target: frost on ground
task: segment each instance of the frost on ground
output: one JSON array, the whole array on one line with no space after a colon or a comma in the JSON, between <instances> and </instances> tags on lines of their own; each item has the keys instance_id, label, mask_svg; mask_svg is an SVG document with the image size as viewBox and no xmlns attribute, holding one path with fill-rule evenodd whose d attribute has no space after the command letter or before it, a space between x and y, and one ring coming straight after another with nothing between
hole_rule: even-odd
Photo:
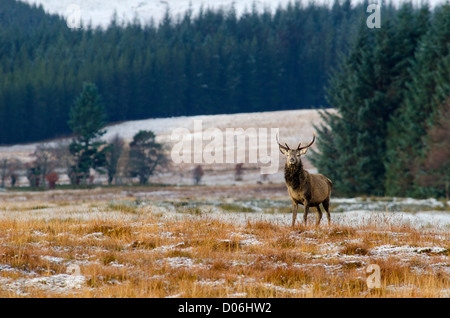
<instances>
[{"instance_id":1,"label":"frost on ground","mask_svg":"<svg viewBox=\"0 0 450 318\"><path fill-rule=\"evenodd\" d=\"M325 222L318 228L314 227L315 212L310 214L308 228L299 224L294 230L290 225L292 209L284 185L265 185L260 187L241 186L203 187L123 188L34 192L5 192L1 194L0 221L0 297L50 297L57 296L94 297L448 297L450 278L450 227L447 205L434 199L420 200L393 198L346 198L332 200L332 226L328 227ZM366 267L377 263L381 269L383 285L379 291L368 291Z\"/></svg>"},{"instance_id":2,"label":"frost on ground","mask_svg":"<svg viewBox=\"0 0 450 318\"><path fill-rule=\"evenodd\" d=\"M333 204L341 204L334 209L337 211L351 211L364 209L365 210L384 210L392 212L409 210L412 211L419 211L425 208L446 208L444 203L433 198L424 199L404 198L399 198L395 197L391 198L377 198L373 200L369 198L360 198L333 198Z\"/></svg>"},{"instance_id":3,"label":"frost on ground","mask_svg":"<svg viewBox=\"0 0 450 318\"><path fill-rule=\"evenodd\" d=\"M50 294L56 293L57 294L71 294L74 290L83 288L81 287L85 285L86 278L81 275L59 274L55 275L32 278L23 278L15 279L0 277L0 285L5 291L14 293L19 296L28 296L31 291L37 292L42 292Z\"/></svg>"},{"instance_id":4,"label":"frost on ground","mask_svg":"<svg viewBox=\"0 0 450 318\"><path fill-rule=\"evenodd\" d=\"M189 129L190 135L185 138L194 136L194 121L201 121L203 131L213 128L217 128L225 135L227 128L235 129L240 128L245 130L249 128L257 129L262 128L266 129L270 138L272 129L279 129L279 134L283 141L296 146L299 141L311 140L314 130L313 123L319 126L322 121L318 110L304 109L299 110L213 115L187 116L129 121L105 127L106 133L102 138L107 142L117 135L129 142L139 130L152 130L156 135L157 141L166 144L168 151L167 155L171 159L171 150L177 142L171 138L174 130L181 128ZM235 181L235 163L203 163L203 169L205 173L201 181L201 185L255 185L259 183L278 183L283 182L283 167L284 163L277 149L267 149L267 158L260 158L261 153L258 147L260 142L250 143L245 150L246 159L243 168L242 180ZM170 171L152 176L149 182L176 185L193 185L192 172L196 165L192 159L192 163L172 164ZM55 146L69 143L69 140L58 140L50 142L8 146L0 147L0 158L16 158L25 163L33 160L32 154L38 145ZM277 172L267 175L261 175L261 166L270 166L262 163L261 159L272 159L273 150L276 154L279 166ZM18 179L16 186L26 186L30 185L24 170ZM106 176L92 171L96 184L107 184ZM60 176L58 184L68 184L69 180L65 172L65 168L63 166L59 172ZM223 153L225 158L226 152L235 152L234 138L232 143L228 144L224 141ZM203 148L197 147L191 151L193 156L203 158ZM304 164L306 169L312 172L317 171L305 156ZM249 154L258 154L257 163L250 163ZM203 147L209 143L205 139ZM124 177L125 182L132 182Z\"/></svg>"},{"instance_id":5,"label":"frost on ground","mask_svg":"<svg viewBox=\"0 0 450 318\"><path fill-rule=\"evenodd\" d=\"M17 296L29 296L38 293L44 293L49 295L56 294L70 294L77 290L81 289L85 285L86 279L83 275L75 274L57 274L44 276L40 276L33 271L19 270L8 265L0 265L0 274L5 275L4 277L0 276L0 287L7 292ZM60 262L64 258L56 258L48 257L48 261L55 261ZM20 274L20 277L16 278L14 277Z\"/></svg>"}]
</instances>

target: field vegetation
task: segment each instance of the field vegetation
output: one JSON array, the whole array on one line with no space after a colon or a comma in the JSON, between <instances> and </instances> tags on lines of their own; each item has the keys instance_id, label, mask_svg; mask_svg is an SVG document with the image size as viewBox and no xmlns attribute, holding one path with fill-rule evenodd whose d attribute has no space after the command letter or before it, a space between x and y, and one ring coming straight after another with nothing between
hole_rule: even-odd
<instances>
[{"instance_id":1,"label":"field vegetation","mask_svg":"<svg viewBox=\"0 0 450 318\"><path fill-rule=\"evenodd\" d=\"M402 222L398 212L380 211L376 213L366 212L357 222L344 211L332 214L333 225L329 227L324 223L318 228L314 227L314 213L310 215L309 226L305 227L299 224L293 229L290 225L289 202L286 198L264 198L238 199L231 202L229 198L199 198L180 197L164 200L142 197L136 192L109 188L100 190L78 190L59 197L59 192L46 192L43 202L40 193L20 193L28 199L21 202L16 194L2 194L3 203L0 208L0 297L450 297L450 238L448 225L430 224L421 227L411 222ZM380 266L380 288L369 289L367 268L371 263ZM350 203L338 199L333 208ZM442 213L447 213L448 208L445 204ZM369 198L372 203L381 199ZM370 200L362 197L359 202Z\"/></svg>"}]
</instances>

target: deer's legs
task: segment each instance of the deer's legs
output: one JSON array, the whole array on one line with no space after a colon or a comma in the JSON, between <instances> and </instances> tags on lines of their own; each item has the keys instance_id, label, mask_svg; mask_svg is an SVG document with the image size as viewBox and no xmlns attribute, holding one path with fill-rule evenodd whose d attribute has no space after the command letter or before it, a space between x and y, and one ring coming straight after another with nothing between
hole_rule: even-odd
<instances>
[{"instance_id":1,"label":"deer's legs","mask_svg":"<svg viewBox=\"0 0 450 318\"><path fill-rule=\"evenodd\" d=\"M319 205L316 206L317 217L316 222L316 226L319 226L322 216L322 212Z\"/></svg>"},{"instance_id":2,"label":"deer's legs","mask_svg":"<svg viewBox=\"0 0 450 318\"><path fill-rule=\"evenodd\" d=\"M304 225L307 226L307 217L309 210L309 204L310 203L306 202L304 204L304 213L303 215Z\"/></svg>"},{"instance_id":3,"label":"deer's legs","mask_svg":"<svg viewBox=\"0 0 450 318\"><path fill-rule=\"evenodd\" d=\"M297 215L298 205L298 203L293 200L292 199L293 211L293 216L292 223L292 227L294 227Z\"/></svg>"},{"instance_id":4,"label":"deer's legs","mask_svg":"<svg viewBox=\"0 0 450 318\"><path fill-rule=\"evenodd\" d=\"M331 218L329 210L329 198L327 199L322 203L327 215L328 223L329 227L331 224Z\"/></svg>"}]
</instances>

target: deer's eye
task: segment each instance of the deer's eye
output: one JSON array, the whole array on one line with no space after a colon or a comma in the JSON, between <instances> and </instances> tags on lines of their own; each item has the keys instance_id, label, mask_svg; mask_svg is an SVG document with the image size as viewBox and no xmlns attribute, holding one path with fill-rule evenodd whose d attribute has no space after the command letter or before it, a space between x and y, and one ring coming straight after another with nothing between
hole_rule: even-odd
<instances>
[{"instance_id":1,"label":"deer's eye","mask_svg":"<svg viewBox=\"0 0 450 318\"><path fill-rule=\"evenodd\" d=\"M302 155L299 153L297 153L296 156L299 157Z\"/></svg>"}]
</instances>

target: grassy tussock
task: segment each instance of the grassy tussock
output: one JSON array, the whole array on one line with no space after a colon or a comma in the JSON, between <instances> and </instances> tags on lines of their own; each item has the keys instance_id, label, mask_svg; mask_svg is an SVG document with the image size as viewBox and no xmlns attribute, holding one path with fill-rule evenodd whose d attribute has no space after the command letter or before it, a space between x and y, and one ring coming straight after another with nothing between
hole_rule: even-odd
<instances>
[{"instance_id":1,"label":"grassy tussock","mask_svg":"<svg viewBox=\"0 0 450 318\"><path fill-rule=\"evenodd\" d=\"M184 214L170 219L163 214L154 214L134 205L98 201L89 203L99 209L131 215L132 219L100 218L96 220L70 219L0 219L0 297L229 297L449 297L449 273L450 263L448 257L450 248L448 231L440 229L422 232L412 227L384 222L371 222L358 226L339 225L316 227L304 227L300 225L291 229L289 215L285 224L259 220L238 224L206 215ZM66 272L70 265L77 265L83 282L73 287L67 281L53 288L49 283L28 285L27 281L38 278L72 278ZM366 269L369 264L380 265L381 288L369 289L366 282L368 275ZM58 208L68 209L78 207L80 202L66 203ZM39 201L26 204L27 209L43 206ZM21 211L17 204L15 211Z\"/></svg>"}]
</instances>

